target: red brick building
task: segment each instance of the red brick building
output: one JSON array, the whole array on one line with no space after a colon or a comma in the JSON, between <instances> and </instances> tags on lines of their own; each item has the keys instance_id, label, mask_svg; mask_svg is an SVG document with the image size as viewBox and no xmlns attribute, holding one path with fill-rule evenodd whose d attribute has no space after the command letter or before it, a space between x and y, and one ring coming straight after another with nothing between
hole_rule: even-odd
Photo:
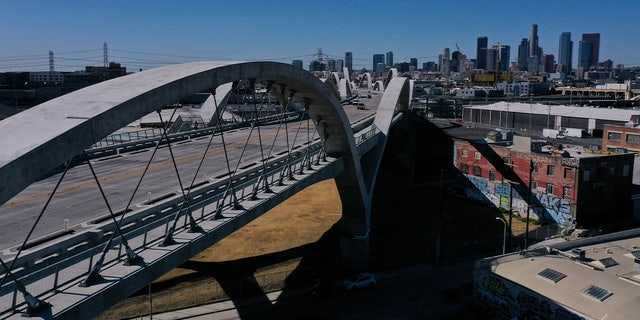
<instances>
[{"instance_id":1,"label":"red brick building","mask_svg":"<svg viewBox=\"0 0 640 320\"><path fill-rule=\"evenodd\" d=\"M531 142L530 138L515 137L514 144L509 146L488 143L484 140L471 141L454 139L454 164L461 174L455 190L474 200L489 202L498 207L509 208L510 201L515 213L525 217L529 207L531 218L544 220L562 225L568 228L586 228L631 222L633 218L631 194L634 154L598 154L579 146L563 145L551 146L542 142Z\"/></svg>"},{"instance_id":2,"label":"red brick building","mask_svg":"<svg viewBox=\"0 0 640 320\"><path fill-rule=\"evenodd\" d=\"M602 150L618 152L623 151L631 152L636 154L640 153L640 127L630 126L625 126L606 124L603 129Z\"/></svg>"}]
</instances>

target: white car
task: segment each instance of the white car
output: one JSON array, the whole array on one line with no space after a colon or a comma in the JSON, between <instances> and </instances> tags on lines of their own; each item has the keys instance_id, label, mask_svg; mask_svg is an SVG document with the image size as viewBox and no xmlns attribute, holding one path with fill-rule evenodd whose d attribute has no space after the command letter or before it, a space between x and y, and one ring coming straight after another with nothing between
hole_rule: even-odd
<instances>
[{"instance_id":1,"label":"white car","mask_svg":"<svg viewBox=\"0 0 640 320\"><path fill-rule=\"evenodd\" d=\"M349 290L356 288L361 288L370 286L376 284L376 280L373 274L369 273L358 273L348 278L343 281L343 287Z\"/></svg>"}]
</instances>

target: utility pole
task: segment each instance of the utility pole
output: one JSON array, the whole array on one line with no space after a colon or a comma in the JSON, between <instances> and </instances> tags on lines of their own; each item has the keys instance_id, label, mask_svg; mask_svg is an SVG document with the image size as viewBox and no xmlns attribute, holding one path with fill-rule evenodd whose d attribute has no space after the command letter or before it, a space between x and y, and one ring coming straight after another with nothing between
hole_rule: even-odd
<instances>
[{"instance_id":1,"label":"utility pole","mask_svg":"<svg viewBox=\"0 0 640 320\"><path fill-rule=\"evenodd\" d=\"M524 249L526 250L528 246L529 228L529 222L531 205L532 195L532 174L534 167L534 165L533 160L530 160L529 177L529 185L527 206L526 225L525 230Z\"/></svg>"}]
</instances>

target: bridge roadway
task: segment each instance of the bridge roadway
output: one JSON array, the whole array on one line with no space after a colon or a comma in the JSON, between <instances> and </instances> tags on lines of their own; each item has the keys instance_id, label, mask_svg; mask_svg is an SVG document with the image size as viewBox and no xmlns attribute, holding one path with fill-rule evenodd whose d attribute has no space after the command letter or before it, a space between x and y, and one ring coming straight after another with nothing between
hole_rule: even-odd
<instances>
[{"instance_id":1,"label":"bridge roadway","mask_svg":"<svg viewBox=\"0 0 640 320\"><path fill-rule=\"evenodd\" d=\"M31 238L35 239L62 232L67 224L69 230L77 231L97 220L102 220L110 214L87 165L79 165L69 170ZM21 244L61 175L57 174L33 184L0 207L0 213L3 222L0 226L0 249L9 255ZM153 148L145 149L92 160L94 168L113 210L118 211L124 208L144 168ZM168 147L159 149L132 203L139 204L172 193L179 194L180 190ZM171 145L184 187L189 186L199 164L202 154L210 140L210 135L175 143ZM203 165L195 182L200 183L206 180L214 180L219 176L224 176L227 172L226 162L222 144L217 133ZM245 141L251 128L239 128L224 133L229 159L240 159ZM371 120L375 113L376 104L379 100L379 94L374 94L369 102L366 110L358 110L355 105L345 105L344 109L352 124L356 125L367 119ZM260 165L260 151L259 139L255 133L245 151L239 167L244 168ZM307 142L307 122L288 123L289 141L298 140L293 150L303 150ZM270 144L277 133L279 124L261 126L263 144ZM286 141L280 137L276 141L272 154L277 155L287 151Z\"/></svg>"},{"instance_id":2,"label":"bridge roadway","mask_svg":"<svg viewBox=\"0 0 640 320\"><path fill-rule=\"evenodd\" d=\"M29 294L42 298L38 303L73 305L85 296L105 288L96 285L81 289L77 286L79 274L85 274L98 258L100 247L96 247L82 257L73 258L65 257L67 263L57 263L56 256L65 256L59 246L84 248L83 242L64 242L85 230L109 224L112 219L90 171L94 170L114 213L124 209L153 149L144 149L109 157L90 160L93 166L79 165L68 171L31 238L19 261L27 261L22 268L14 269L14 275L21 278L29 288ZM145 231L123 228L134 250L142 250L150 246L153 240L158 240L170 224L170 213L175 211L182 192L176 174L177 169L183 186L209 184L219 184L218 191L224 190L228 169L220 134L216 134L202 167L207 169L196 173L203 152L210 140L207 136L186 140L158 150L148 171L129 207L135 211L153 206L150 202L174 198L172 209L164 220L153 225L146 223ZM61 174L56 174L30 186L0 207L3 223L0 227L0 245L3 261L11 261L46 202ZM238 177L240 171L253 172L254 179L235 189L245 210L251 207L247 200L255 184L255 174L262 167L260 145L262 141L262 152L274 162L278 155L283 158L287 151L286 139L273 139L282 134L282 125L260 126L260 137L249 134L253 128L235 129L224 133L227 156L233 166L234 159L242 159L238 164ZM320 164L319 139L315 134L315 128L311 128L313 137L308 141L307 121L288 122L289 141L297 141L291 150L297 150L298 160L302 162L308 146L315 146L316 164ZM364 111L348 104L344 109L354 130L369 133L380 95L373 94ZM23 317L14 310L24 308L24 303L20 304L20 290L11 283L5 283L0 294L0 319ZM110 252L104 267L110 266L109 274L115 278L121 276L117 262L126 259L121 242L116 240L111 248L119 248L116 254ZM218 193L217 198L199 203L195 201L190 211L200 210L200 221L212 219L208 214L214 211L221 200ZM303 187L336 174L331 172L298 184ZM277 203L266 206L237 224L245 224ZM106 239L114 230L93 233L93 238ZM295 173L310 168L310 164L293 164ZM154 258L145 250L143 259L150 265ZM239 227L235 226L220 233L220 239ZM321 173L324 166L314 166L315 174ZM271 185L277 178L275 172L271 178ZM184 232L176 236L185 241ZM30 252L44 255L29 257ZM301 181L306 178L296 175L296 179ZM150 235L155 227L156 237ZM43 319L55 316L44 314ZM176 163L174 169L171 152ZM55 265L53 275L51 266ZM169 210L161 206L160 210ZM87 270L78 272L78 268ZM103 275L108 282L108 275ZM273 141L273 149L269 146Z\"/></svg>"}]
</instances>

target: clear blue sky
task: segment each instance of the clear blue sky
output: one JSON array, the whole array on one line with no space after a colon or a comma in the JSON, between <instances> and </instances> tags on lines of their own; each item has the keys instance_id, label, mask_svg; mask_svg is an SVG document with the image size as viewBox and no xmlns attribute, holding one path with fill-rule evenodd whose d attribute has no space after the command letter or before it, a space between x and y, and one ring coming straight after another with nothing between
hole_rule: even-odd
<instances>
[{"instance_id":1,"label":"clear blue sky","mask_svg":"<svg viewBox=\"0 0 640 320\"><path fill-rule=\"evenodd\" d=\"M574 44L574 66L577 65L577 47L583 33L601 33L600 62L609 59L627 66L640 66L640 0L563 0L512 0L480 1L450 0L438 1L424 0L384 1L330 0L320 1L264 0L260 1L186 0L0 0L0 71L48 71L48 52L53 50L56 70L63 71L83 70L85 65L103 65L103 43L107 42L109 61L118 62L132 71L169 64L203 60L273 60L290 63L294 59L302 59L306 69L320 47L329 58L343 59L346 51L353 52L354 68L372 68L372 54L393 51L395 62L407 62L414 56L420 65L427 61L436 61L445 46L455 52L457 43L468 59L476 59L476 37L487 36L490 44L511 45L511 61L517 60L517 47L522 38L529 38L531 24L538 24L540 46L544 52L558 57L559 35L569 31Z\"/></svg>"}]
</instances>

